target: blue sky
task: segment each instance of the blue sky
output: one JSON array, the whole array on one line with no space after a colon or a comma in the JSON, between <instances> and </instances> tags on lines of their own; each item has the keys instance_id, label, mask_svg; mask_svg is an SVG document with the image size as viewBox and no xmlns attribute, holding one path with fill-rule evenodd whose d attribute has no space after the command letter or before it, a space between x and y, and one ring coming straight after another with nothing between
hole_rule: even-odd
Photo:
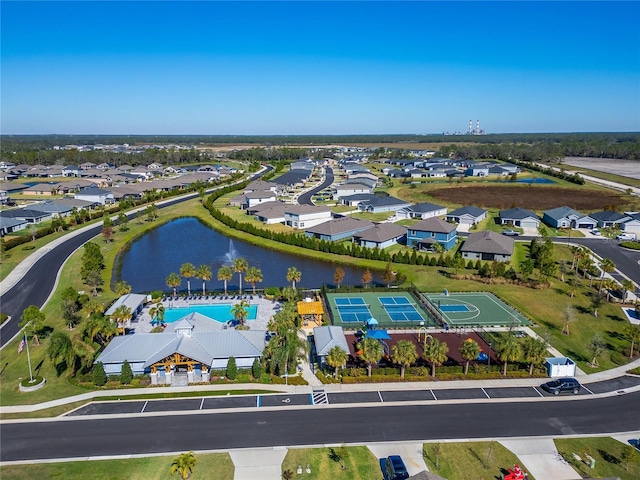
<instances>
[{"instance_id":1,"label":"blue sky","mask_svg":"<svg viewBox=\"0 0 640 480\"><path fill-rule=\"evenodd\" d=\"M632 2L230 2L11 2L1 1L1 133L8 134L84 133L107 134L286 134L429 133L466 131L470 118L488 132L640 131L640 2Z\"/></svg>"}]
</instances>

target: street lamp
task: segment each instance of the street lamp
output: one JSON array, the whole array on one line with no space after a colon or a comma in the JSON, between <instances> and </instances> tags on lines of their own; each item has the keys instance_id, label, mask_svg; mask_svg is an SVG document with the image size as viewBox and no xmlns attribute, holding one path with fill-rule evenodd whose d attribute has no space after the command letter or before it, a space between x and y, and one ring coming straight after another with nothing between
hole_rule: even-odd
<instances>
[{"instance_id":1,"label":"street lamp","mask_svg":"<svg viewBox=\"0 0 640 480\"><path fill-rule=\"evenodd\" d=\"M488 343L489 347L488 364L489 367L490 365L490 360L491 356L492 344L491 342Z\"/></svg>"}]
</instances>

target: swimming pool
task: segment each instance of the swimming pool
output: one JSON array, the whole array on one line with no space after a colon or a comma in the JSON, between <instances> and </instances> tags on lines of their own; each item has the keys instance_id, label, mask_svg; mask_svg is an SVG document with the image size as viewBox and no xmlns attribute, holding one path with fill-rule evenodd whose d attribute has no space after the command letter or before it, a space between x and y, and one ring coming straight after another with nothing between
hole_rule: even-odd
<instances>
[{"instance_id":1,"label":"swimming pool","mask_svg":"<svg viewBox=\"0 0 640 480\"><path fill-rule=\"evenodd\" d=\"M192 313L196 312L219 322L224 323L235 318L231 312L234 306L233 304L217 304L213 305L193 305L188 307L174 308L167 308L165 311L164 323L172 323ZM250 305L248 308L249 314L246 320L255 320L257 315L257 305Z\"/></svg>"}]
</instances>

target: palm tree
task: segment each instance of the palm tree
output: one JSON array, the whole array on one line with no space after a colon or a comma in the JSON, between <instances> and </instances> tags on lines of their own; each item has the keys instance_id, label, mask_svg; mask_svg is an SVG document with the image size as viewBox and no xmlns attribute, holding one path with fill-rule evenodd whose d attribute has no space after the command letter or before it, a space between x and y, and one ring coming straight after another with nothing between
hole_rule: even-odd
<instances>
[{"instance_id":1,"label":"palm tree","mask_svg":"<svg viewBox=\"0 0 640 480\"><path fill-rule=\"evenodd\" d=\"M218 281L223 281L224 283L224 291L225 297L227 294L227 285L228 281L232 279L233 275L233 271L231 267L227 266L223 266L221 267L220 267L217 273L217 277Z\"/></svg>"},{"instance_id":2,"label":"palm tree","mask_svg":"<svg viewBox=\"0 0 640 480\"><path fill-rule=\"evenodd\" d=\"M92 317L85 323L83 329L83 335L90 340L94 341L103 346L107 344L113 336L117 335L118 330L114 322L103 316L97 317Z\"/></svg>"},{"instance_id":3,"label":"palm tree","mask_svg":"<svg viewBox=\"0 0 640 480\"><path fill-rule=\"evenodd\" d=\"M171 272L166 278L166 285L173 289L173 295L175 298L177 294L176 289L180 286L181 282L181 278L178 274Z\"/></svg>"},{"instance_id":4,"label":"palm tree","mask_svg":"<svg viewBox=\"0 0 640 480\"><path fill-rule=\"evenodd\" d=\"M521 347L519 343L510 335L509 337L498 345L497 352L497 356L500 361L503 362L503 375L507 375L507 370L508 362L513 362L519 359L521 355Z\"/></svg>"},{"instance_id":5,"label":"palm tree","mask_svg":"<svg viewBox=\"0 0 640 480\"><path fill-rule=\"evenodd\" d=\"M529 373L531 377L533 374L533 370L535 365L543 364L547 356L547 344L543 339L526 336L522 344L523 357L525 361L529 362Z\"/></svg>"},{"instance_id":6,"label":"palm tree","mask_svg":"<svg viewBox=\"0 0 640 480\"><path fill-rule=\"evenodd\" d=\"M335 369L334 373L336 380L338 377L338 372L339 368L345 364L348 357L348 354L340 347L336 345L329 350L326 356L326 360L327 364Z\"/></svg>"},{"instance_id":7,"label":"palm tree","mask_svg":"<svg viewBox=\"0 0 640 480\"><path fill-rule=\"evenodd\" d=\"M263 281L263 276L262 272L259 268L255 267L250 267L247 271L245 276L245 280L252 285L253 294L256 294L256 283Z\"/></svg>"},{"instance_id":8,"label":"palm tree","mask_svg":"<svg viewBox=\"0 0 640 480\"><path fill-rule=\"evenodd\" d=\"M296 324L298 316L296 304L292 302L284 303L282 310L273 316L268 325L268 330L277 333L269 341L265 349L264 360L269 372L273 374L277 372L281 375L288 372L289 365L296 365L299 359L304 358L308 350L308 343L305 336L301 335Z\"/></svg>"},{"instance_id":9,"label":"palm tree","mask_svg":"<svg viewBox=\"0 0 640 480\"><path fill-rule=\"evenodd\" d=\"M467 375L470 361L477 359L479 354L481 353L481 349L479 345L475 340L471 338L467 338L462 344L459 350L461 356L465 361L464 374Z\"/></svg>"},{"instance_id":10,"label":"palm tree","mask_svg":"<svg viewBox=\"0 0 640 480\"><path fill-rule=\"evenodd\" d=\"M95 299L90 299L84 306L84 308L87 312L87 317L91 317L92 314L97 313L102 313L105 311L105 307L103 303Z\"/></svg>"},{"instance_id":11,"label":"palm tree","mask_svg":"<svg viewBox=\"0 0 640 480\"><path fill-rule=\"evenodd\" d=\"M368 376L371 377L372 373L372 367L373 363L377 363L384 355L382 344L377 340L371 337L366 337L359 342L360 358L367 364Z\"/></svg>"},{"instance_id":12,"label":"palm tree","mask_svg":"<svg viewBox=\"0 0 640 480\"><path fill-rule=\"evenodd\" d=\"M241 300L240 302L234 305L231 309L231 313L236 321L239 325L243 325L249 313L247 309L249 307L249 303L245 300Z\"/></svg>"},{"instance_id":13,"label":"palm tree","mask_svg":"<svg viewBox=\"0 0 640 480\"><path fill-rule=\"evenodd\" d=\"M413 342L406 340L399 340L392 348L392 353L391 357L394 363L400 364L401 368L401 378L404 378L405 372L405 368L415 362L418 357L415 344Z\"/></svg>"},{"instance_id":14,"label":"palm tree","mask_svg":"<svg viewBox=\"0 0 640 480\"><path fill-rule=\"evenodd\" d=\"M187 262L187 263L182 264L180 268L180 276L187 278L188 296L190 296L190 278L194 276L196 272L195 266L191 263Z\"/></svg>"},{"instance_id":15,"label":"palm tree","mask_svg":"<svg viewBox=\"0 0 640 480\"><path fill-rule=\"evenodd\" d=\"M248 268L248 263L246 259L241 257L234 259L232 269L239 274L239 293L242 294L242 275Z\"/></svg>"},{"instance_id":16,"label":"palm tree","mask_svg":"<svg viewBox=\"0 0 640 480\"><path fill-rule=\"evenodd\" d=\"M125 328L124 324L131 318L131 309L125 305L122 305L115 309L115 311L110 316L115 322L117 327L122 329L123 335Z\"/></svg>"},{"instance_id":17,"label":"palm tree","mask_svg":"<svg viewBox=\"0 0 640 480\"><path fill-rule=\"evenodd\" d=\"M436 366L442 365L448 358L447 354L449 350L448 346L445 342L441 342L437 339L433 339L426 347L424 354L424 359L431 363L432 371L432 377L435 377L435 370Z\"/></svg>"},{"instance_id":18,"label":"palm tree","mask_svg":"<svg viewBox=\"0 0 640 480\"><path fill-rule=\"evenodd\" d=\"M189 479L197 462L197 460L192 450L179 456L174 459L171 465L170 472L172 476L177 472L183 480Z\"/></svg>"},{"instance_id":19,"label":"palm tree","mask_svg":"<svg viewBox=\"0 0 640 480\"><path fill-rule=\"evenodd\" d=\"M202 265L198 266L195 273L195 277L203 281L202 288L202 295L205 296L206 294L205 282L210 281L212 277L212 273L211 268L207 265Z\"/></svg>"},{"instance_id":20,"label":"palm tree","mask_svg":"<svg viewBox=\"0 0 640 480\"><path fill-rule=\"evenodd\" d=\"M114 286L114 291L119 295L125 295L131 293L132 289L132 288L126 281L122 280L119 280Z\"/></svg>"},{"instance_id":21,"label":"palm tree","mask_svg":"<svg viewBox=\"0 0 640 480\"><path fill-rule=\"evenodd\" d=\"M607 291L606 292L606 298L608 303L610 300L612 291L617 290L617 289L619 285L614 279L610 278L606 278L602 283L602 288Z\"/></svg>"},{"instance_id":22,"label":"palm tree","mask_svg":"<svg viewBox=\"0 0 640 480\"><path fill-rule=\"evenodd\" d=\"M623 280L621 285L624 291L624 294L623 303L627 303L628 294L633 292L635 291L635 287L634 283L630 280L628 279L624 279L626 280Z\"/></svg>"},{"instance_id":23,"label":"palm tree","mask_svg":"<svg viewBox=\"0 0 640 480\"><path fill-rule=\"evenodd\" d=\"M157 323L161 323L164 319L165 315L165 309L164 304L160 303L156 305L158 306L151 307L149 313L152 319L156 319Z\"/></svg>"},{"instance_id":24,"label":"palm tree","mask_svg":"<svg viewBox=\"0 0 640 480\"><path fill-rule=\"evenodd\" d=\"M302 273L295 267L289 267L287 273L286 277L287 281L292 282L292 287L295 291L296 289L296 282L300 282Z\"/></svg>"},{"instance_id":25,"label":"palm tree","mask_svg":"<svg viewBox=\"0 0 640 480\"><path fill-rule=\"evenodd\" d=\"M605 274L609 274L615 271L616 266L614 262L610 259L606 258L603 258L599 265L603 273L602 276L600 285L599 290L600 291L602 290L604 281L606 276Z\"/></svg>"},{"instance_id":26,"label":"palm tree","mask_svg":"<svg viewBox=\"0 0 640 480\"><path fill-rule=\"evenodd\" d=\"M624 329L624 333L631 343L630 349L630 353L629 358L633 358L634 353L634 349L635 343L640 342L640 325L634 324L627 324Z\"/></svg>"}]
</instances>

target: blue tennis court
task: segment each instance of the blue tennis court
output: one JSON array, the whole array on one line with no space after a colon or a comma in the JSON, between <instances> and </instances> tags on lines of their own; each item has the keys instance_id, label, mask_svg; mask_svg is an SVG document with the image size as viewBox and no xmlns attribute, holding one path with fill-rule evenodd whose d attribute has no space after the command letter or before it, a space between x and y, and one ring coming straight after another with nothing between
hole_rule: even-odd
<instances>
[{"instance_id":1,"label":"blue tennis court","mask_svg":"<svg viewBox=\"0 0 640 480\"><path fill-rule=\"evenodd\" d=\"M363 298L359 297L344 297L334 299L338 312L341 318L342 322L346 323L359 322L364 322L373 317Z\"/></svg>"},{"instance_id":2,"label":"blue tennis court","mask_svg":"<svg viewBox=\"0 0 640 480\"><path fill-rule=\"evenodd\" d=\"M459 305L452 304L448 305L438 305L439 309L443 312L468 312L471 310L465 305Z\"/></svg>"},{"instance_id":3,"label":"blue tennis court","mask_svg":"<svg viewBox=\"0 0 640 480\"><path fill-rule=\"evenodd\" d=\"M392 321L422 321L425 320L408 298L404 297L379 297L380 302Z\"/></svg>"}]
</instances>

